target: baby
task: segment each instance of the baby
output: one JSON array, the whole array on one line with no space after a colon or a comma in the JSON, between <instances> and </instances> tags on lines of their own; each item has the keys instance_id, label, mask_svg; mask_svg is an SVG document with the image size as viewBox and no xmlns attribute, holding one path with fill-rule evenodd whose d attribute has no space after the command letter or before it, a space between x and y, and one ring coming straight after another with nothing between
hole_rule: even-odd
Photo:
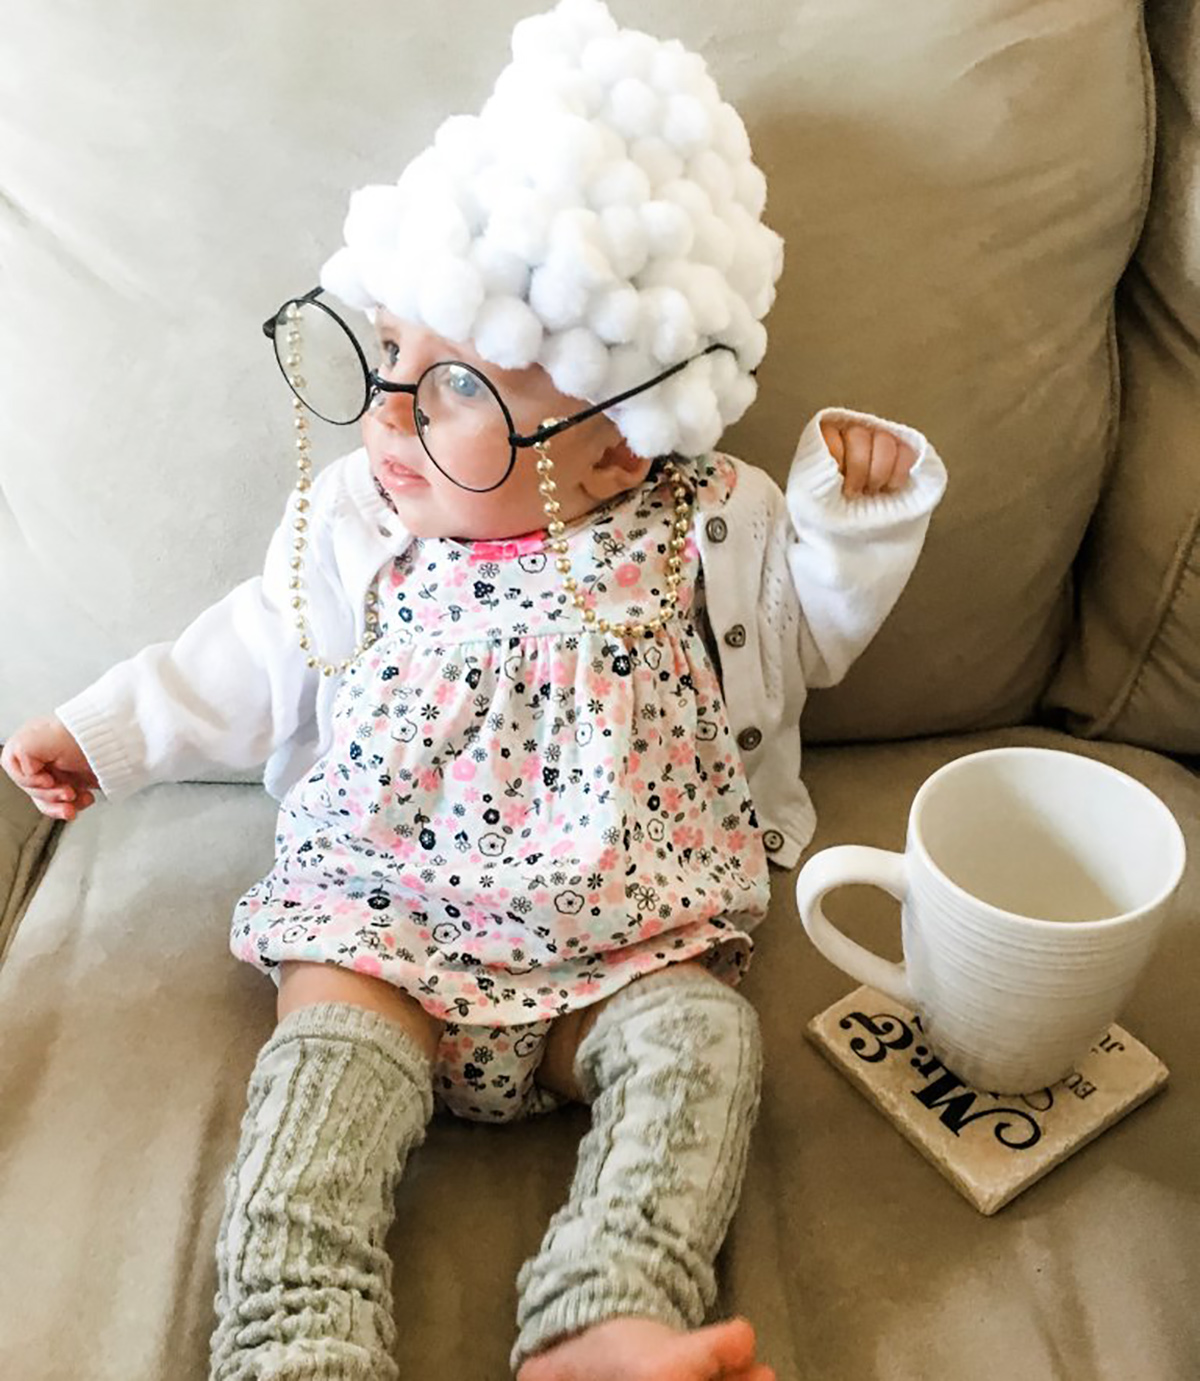
<instances>
[{"instance_id":1,"label":"baby","mask_svg":"<svg viewBox=\"0 0 1200 1381\"><path fill-rule=\"evenodd\" d=\"M510 1362L520 1381L770 1381L748 1320L702 1325L716 1298L714 1263L738 1200L760 1096L762 1049L757 1015L738 988L769 900L768 860L791 867L813 834L813 809L799 777L799 716L808 686L834 684L878 629L907 581L946 483L943 464L920 432L846 409L822 409L803 431L784 494L764 473L713 449L723 429L749 407L782 257L778 237L760 222L766 192L741 125L694 53L618 27L600 0L567 0L515 28L512 61L479 119L453 117L394 187L358 192L321 288L285 305L266 323L296 407L299 479L263 568L170 642L148 648L7 741L0 763L45 814L70 821L102 791L112 800L203 767L262 765L279 807L274 867L236 902L230 948L276 982L278 1024L254 1068L219 1235L211 1377L396 1378L388 1235L396 1184L436 1109L485 1122L513 1121L581 1101L592 1109L569 1199L518 1276L518 1333ZM361 425L363 445L310 479L307 413ZM325 292L369 314L375 337L360 351Z\"/></svg>"}]
</instances>

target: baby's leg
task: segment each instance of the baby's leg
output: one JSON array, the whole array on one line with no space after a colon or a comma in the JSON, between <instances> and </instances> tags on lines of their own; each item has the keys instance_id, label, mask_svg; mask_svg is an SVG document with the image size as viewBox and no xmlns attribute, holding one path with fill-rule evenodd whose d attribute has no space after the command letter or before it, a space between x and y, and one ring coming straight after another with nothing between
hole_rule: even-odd
<instances>
[{"instance_id":1,"label":"baby's leg","mask_svg":"<svg viewBox=\"0 0 1200 1381\"><path fill-rule=\"evenodd\" d=\"M586 1100L592 1103L592 1128L581 1143L578 1167L567 1204L552 1219L538 1256L525 1263L518 1277L520 1332L510 1361L524 1381L617 1376L632 1381L642 1376L702 1381L715 1376L770 1376L753 1363L753 1337L744 1324L724 1326L726 1331L699 1329L716 1296L714 1261L736 1206L759 1102L762 1056L758 1016L742 995L694 966L678 966L639 979L610 998L578 1045L574 1073ZM616 1357L618 1324L657 1320L661 1338L650 1348L648 1323L628 1356ZM577 1355L594 1331L598 1357ZM738 1357L716 1355L731 1346Z\"/></svg>"},{"instance_id":2,"label":"baby's leg","mask_svg":"<svg viewBox=\"0 0 1200 1381\"><path fill-rule=\"evenodd\" d=\"M226 1203L217 1246L217 1326L212 1339L210 1381L389 1381L396 1377L391 1268L383 1243L394 1216L394 1192L410 1151L423 1141L432 1110L432 1061L441 1027L406 995L377 980L325 965L287 964L281 973L277 1028L259 1054L251 1079L238 1152L225 1180Z\"/></svg>"}]
</instances>

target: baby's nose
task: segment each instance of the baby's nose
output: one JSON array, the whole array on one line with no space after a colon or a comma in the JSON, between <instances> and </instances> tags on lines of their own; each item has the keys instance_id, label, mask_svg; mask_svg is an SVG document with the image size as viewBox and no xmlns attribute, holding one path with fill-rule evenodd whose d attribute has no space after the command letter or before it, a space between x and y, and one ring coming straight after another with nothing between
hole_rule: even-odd
<instances>
[{"instance_id":1,"label":"baby's nose","mask_svg":"<svg viewBox=\"0 0 1200 1381\"><path fill-rule=\"evenodd\" d=\"M373 395L369 409L383 424L393 430L407 434L415 432L415 421L412 394L380 390Z\"/></svg>"}]
</instances>

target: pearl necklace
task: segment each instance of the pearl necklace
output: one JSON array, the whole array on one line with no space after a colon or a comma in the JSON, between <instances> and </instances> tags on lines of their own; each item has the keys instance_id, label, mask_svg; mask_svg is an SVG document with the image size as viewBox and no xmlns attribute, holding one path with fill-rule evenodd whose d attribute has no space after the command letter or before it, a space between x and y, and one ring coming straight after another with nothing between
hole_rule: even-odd
<instances>
[{"instance_id":1,"label":"pearl necklace","mask_svg":"<svg viewBox=\"0 0 1200 1381\"><path fill-rule=\"evenodd\" d=\"M561 507L554 495L553 463L546 441L534 442L550 547L556 554L556 568L564 577L562 585L590 628L619 637L654 636L666 623L677 604L683 552L695 494L672 460L664 458L664 466L673 488L675 503L666 579L667 593L656 616L640 622L613 622L596 616L572 575L564 524L557 516ZM364 635L351 656L330 664L311 654L312 641L306 618L303 572L309 502L306 496L312 485L310 445L306 408L294 391L293 400L295 440L299 473L296 486L293 555L289 561L293 574L289 581L300 647L309 654L307 664L327 677L345 671L378 639L378 593L373 585L366 594ZM301 363L297 307L293 303L287 311L288 378L297 391L306 383L298 371ZM552 426L561 419L546 418L541 426Z\"/></svg>"}]
</instances>

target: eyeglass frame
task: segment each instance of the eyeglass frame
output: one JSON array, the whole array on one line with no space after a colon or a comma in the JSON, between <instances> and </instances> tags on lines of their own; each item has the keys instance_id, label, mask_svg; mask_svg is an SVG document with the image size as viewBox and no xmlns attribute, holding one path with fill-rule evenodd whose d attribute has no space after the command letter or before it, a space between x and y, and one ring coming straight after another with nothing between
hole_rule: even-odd
<instances>
[{"instance_id":1,"label":"eyeglass frame","mask_svg":"<svg viewBox=\"0 0 1200 1381\"><path fill-rule=\"evenodd\" d=\"M489 492L506 482L515 465L518 447L536 446L563 431L659 383L708 353L721 349L737 355L733 346L717 342L685 360L670 367L651 380L594 405L565 419L556 419L540 426L527 437L516 433L513 417L494 383L475 366L460 360L437 361L427 367L415 383L395 383L384 379L371 367L353 330L329 305L317 300L325 290L319 285L302 296L286 300L274 314L262 323L263 333L274 343L278 326L290 306L310 304L325 312L342 330L353 345L363 370L364 402L355 416L342 422L325 417L303 398L293 385L276 348L277 362L291 392L311 413L334 426L351 425L362 417L379 393L406 393L412 397L414 425L423 448L436 468L458 487L480 493ZM463 484L443 468L427 446L417 416L416 394L427 373L446 365L455 365L468 370L485 384L502 411L508 431L510 460L503 476L491 486L477 488Z\"/></svg>"}]
</instances>

